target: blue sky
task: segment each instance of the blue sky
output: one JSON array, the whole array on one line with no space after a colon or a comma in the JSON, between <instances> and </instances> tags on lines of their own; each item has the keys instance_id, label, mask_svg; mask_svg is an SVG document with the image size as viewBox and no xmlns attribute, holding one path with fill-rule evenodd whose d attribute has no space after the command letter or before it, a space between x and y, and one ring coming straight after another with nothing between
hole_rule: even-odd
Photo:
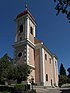
<instances>
[{"instance_id":1,"label":"blue sky","mask_svg":"<svg viewBox=\"0 0 70 93\"><path fill-rule=\"evenodd\" d=\"M45 45L49 48L49 50L57 55L59 60L58 61L59 66L61 62L64 64L65 68L66 68L70 67L70 38L70 23L69 25L67 18L66 20L66 16L60 13L58 17L56 15L56 10L54 9L55 5L53 1L54 0L28 0L29 11L31 12L35 19L37 24L36 29L38 39L43 40ZM16 29L16 22L14 20L18 14L22 12L23 10L24 12L25 6L25 1L27 0L1 0L0 3L0 57L1 57L6 53L7 53L13 58L14 51L12 46L14 42Z\"/></svg>"}]
</instances>

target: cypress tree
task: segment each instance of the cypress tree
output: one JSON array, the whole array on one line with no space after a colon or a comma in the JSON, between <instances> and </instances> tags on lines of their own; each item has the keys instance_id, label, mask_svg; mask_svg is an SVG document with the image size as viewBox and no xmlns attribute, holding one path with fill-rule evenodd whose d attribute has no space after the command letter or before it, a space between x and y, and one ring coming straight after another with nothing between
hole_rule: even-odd
<instances>
[{"instance_id":1,"label":"cypress tree","mask_svg":"<svg viewBox=\"0 0 70 93\"><path fill-rule=\"evenodd\" d=\"M60 71L60 75L66 76L66 71L62 63L61 62Z\"/></svg>"}]
</instances>

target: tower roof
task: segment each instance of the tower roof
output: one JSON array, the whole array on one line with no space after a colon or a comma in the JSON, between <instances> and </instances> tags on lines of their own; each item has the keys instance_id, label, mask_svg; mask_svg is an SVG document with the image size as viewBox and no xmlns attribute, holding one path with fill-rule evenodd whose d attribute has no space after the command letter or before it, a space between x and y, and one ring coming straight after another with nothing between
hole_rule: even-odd
<instances>
[{"instance_id":1,"label":"tower roof","mask_svg":"<svg viewBox=\"0 0 70 93\"><path fill-rule=\"evenodd\" d=\"M32 15L28 10L24 10L24 11L17 15L16 19L24 15L29 14L30 17L35 21L34 17Z\"/></svg>"}]
</instances>

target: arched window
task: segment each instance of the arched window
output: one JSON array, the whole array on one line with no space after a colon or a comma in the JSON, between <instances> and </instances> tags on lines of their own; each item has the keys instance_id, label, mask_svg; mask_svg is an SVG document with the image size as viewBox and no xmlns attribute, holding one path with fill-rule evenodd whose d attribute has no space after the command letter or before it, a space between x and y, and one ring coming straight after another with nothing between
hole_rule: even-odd
<instances>
[{"instance_id":1,"label":"arched window","mask_svg":"<svg viewBox=\"0 0 70 93\"><path fill-rule=\"evenodd\" d=\"M30 32L33 36L33 29L34 28L30 27Z\"/></svg>"},{"instance_id":2,"label":"arched window","mask_svg":"<svg viewBox=\"0 0 70 93\"><path fill-rule=\"evenodd\" d=\"M21 57L22 55L21 51L18 55L18 57Z\"/></svg>"}]
</instances>

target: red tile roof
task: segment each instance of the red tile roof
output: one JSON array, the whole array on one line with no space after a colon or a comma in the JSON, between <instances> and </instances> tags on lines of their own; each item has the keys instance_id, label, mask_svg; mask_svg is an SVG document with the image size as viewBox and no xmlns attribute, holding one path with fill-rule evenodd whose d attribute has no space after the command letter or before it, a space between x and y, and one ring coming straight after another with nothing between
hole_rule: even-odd
<instances>
[{"instance_id":1,"label":"red tile roof","mask_svg":"<svg viewBox=\"0 0 70 93\"><path fill-rule=\"evenodd\" d=\"M32 19L35 20L31 13L27 10L24 10L22 13L18 14L16 18L18 18L24 15L29 14Z\"/></svg>"}]
</instances>

